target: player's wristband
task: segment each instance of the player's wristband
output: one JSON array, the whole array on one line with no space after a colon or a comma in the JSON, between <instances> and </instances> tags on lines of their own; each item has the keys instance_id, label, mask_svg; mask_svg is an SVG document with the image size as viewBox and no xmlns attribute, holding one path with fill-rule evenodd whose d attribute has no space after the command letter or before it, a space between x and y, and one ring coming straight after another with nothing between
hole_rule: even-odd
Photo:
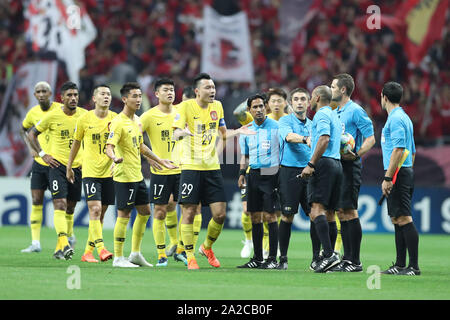
<instances>
[{"instance_id":1,"label":"player's wristband","mask_svg":"<svg viewBox=\"0 0 450 320\"><path fill-rule=\"evenodd\" d=\"M43 151L45 150L42 150L38 153L39 157L43 158L42 157L46 155L47 154Z\"/></svg>"},{"instance_id":2,"label":"player's wristband","mask_svg":"<svg viewBox=\"0 0 450 320\"><path fill-rule=\"evenodd\" d=\"M239 174L239 176L243 176L241 175L245 176L246 174L246 169L240 169Z\"/></svg>"},{"instance_id":3,"label":"player's wristband","mask_svg":"<svg viewBox=\"0 0 450 320\"><path fill-rule=\"evenodd\" d=\"M307 144L307 136L303 136L302 142L304 143L302 144Z\"/></svg>"},{"instance_id":4,"label":"player's wristband","mask_svg":"<svg viewBox=\"0 0 450 320\"><path fill-rule=\"evenodd\" d=\"M361 158L359 154L356 152L355 151L355 156L356 156L355 160L359 160Z\"/></svg>"},{"instance_id":5,"label":"player's wristband","mask_svg":"<svg viewBox=\"0 0 450 320\"><path fill-rule=\"evenodd\" d=\"M312 168L315 169L315 165L314 165L310 162L308 162L307 165Z\"/></svg>"},{"instance_id":6,"label":"player's wristband","mask_svg":"<svg viewBox=\"0 0 450 320\"><path fill-rule=\"evenodd\" d=\"M392 177L388 177L386 175L383 179L384 181L391 182L393 180Z\"/></svg>"}]
</instances>

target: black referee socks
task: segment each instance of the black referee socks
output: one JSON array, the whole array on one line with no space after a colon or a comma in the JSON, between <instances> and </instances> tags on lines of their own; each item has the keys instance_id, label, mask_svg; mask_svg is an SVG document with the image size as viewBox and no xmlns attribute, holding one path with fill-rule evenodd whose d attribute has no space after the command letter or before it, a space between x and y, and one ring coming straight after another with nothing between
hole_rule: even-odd
<instances>
[{"instance_id":1,"label":"black referee socks","mask_svg":"<svg viewBox=\"0 0 450 320\"><path fill-rule=\"evenodd\" d=\"M324 251L324 257L326 258L330 257L333 253L333 248L332 250L331 243L329 233L329 227L328 222L326 219L325 215L320 215L315 218L314 222L317 234L319 238L322 245L322 247Z\"/></svg>"},{"instance_id":2,"label":"black referee socks","mask_svg":"<svg viewBox=\"0 0 450 320\"><path fill-rule=\"evenodd\" d=\"M264 235L263 227L263 223L258 223L256 224L252 223L252 236L254 251L254 258L259 261L263 261L263 233Z\"/></svg>"},{"instance_id":3,"label":"black referee socks","mask_svg":"<svg viewBox=\"0 0 450 320\"><path fill-rule=\"evenodd\" d=\"M396 260L395 265L401 267L406 267L406 244L401 227L397 224L394 224L395 232L395 236L396 256Z\"/></svg>"},{"instance_id":4,"label":"black referee socks","mask_svg":"<svg viewBox=\"0 0 450 320\"><path fill-rule=\"evenodd\" d=\"M400 227L402 231L408 251L409 259L409 267L411 267L418 270L419 269L418 264L418 253L419 235L417 230L413 222L404 225Z\"/></svg>"}]
</instances>

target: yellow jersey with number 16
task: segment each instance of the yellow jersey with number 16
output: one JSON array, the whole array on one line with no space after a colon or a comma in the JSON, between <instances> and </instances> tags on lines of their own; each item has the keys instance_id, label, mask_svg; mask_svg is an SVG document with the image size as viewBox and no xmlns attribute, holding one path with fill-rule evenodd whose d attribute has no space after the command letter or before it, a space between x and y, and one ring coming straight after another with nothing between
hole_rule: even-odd
<instances>
[{"instance_id":1,"label":"yellow jersey with number 16","mask_svg":"<svg viewBox=\"0 0 450 320\"><path fill-rule=\"evenodd\" d=\"M82 142L84 147L82 165L82 177L101 178L111 177L111 170L112 160L105 154L106 142L109 136L110 128L112 120L117 116L117 113L109 110L105 118L96 117L95 110L91 110L78 119L74 135L74 139Z\"/></svg>"}]
</instances>

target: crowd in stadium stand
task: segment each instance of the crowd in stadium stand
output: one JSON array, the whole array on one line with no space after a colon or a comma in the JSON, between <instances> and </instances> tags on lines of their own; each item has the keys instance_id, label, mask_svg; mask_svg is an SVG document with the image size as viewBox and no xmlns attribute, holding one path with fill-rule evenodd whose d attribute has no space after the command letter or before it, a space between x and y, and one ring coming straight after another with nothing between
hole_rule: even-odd
<instances>
[{"instance_id":1,"label":"crowd in stadium stand","mask_svg":"<svg viewBox=\"0 0 450 320\"><path fill-rule=\"evenodd\" d=\"M372 118L379 134L386 115L380 108L380 89L387 80L396 80L406 85L402 104L414 122L417 144L441 143L445 141L450 142L450 41L450 20L446 21L443 39L435 43L419 66L412 66L408 61L401 46L394 42L393 32L385 28L379 32L367 34L355 25L354 20L365 13L368 5L375 3L380 6L383 13L394 13L400 2L392 0L384 1L332 0L314 2L314 6L319 12L308 24L305 32L299 32L288 49L277 45L280 33L280 19L278 12L281 0L243 0L238 3L248 13L255 70L256 86L260 91L279 85L288 91L299 86L310 90L319 84L329 83L333 75L343 72L351 73L355 79L356 87L352 99L361 103ZM98 37L86 50L86 66L80 71L81 103L87 103L94 84L111 75L115 66L126 65L143 85L150 100L154 101L151 84L155 78L165 76L173 78L178 85L177 102L181 97L181 91L200 70L200 56L201 46L200 23L204 4L213 4L213 1L187 0L182 1L170 0L82 0L97 28ZM0 23L0 98L3 96L8 80L20 64L38 57L24 39L25 23L21 1L8 1L1 4ZM219 83L216 98L220 99L234 89L248 86L247 84L231 83ZM68 79L62 67L59 76L61 82ZM427 104L432 107L427 112Z\"/></svg>"}]
</instances>

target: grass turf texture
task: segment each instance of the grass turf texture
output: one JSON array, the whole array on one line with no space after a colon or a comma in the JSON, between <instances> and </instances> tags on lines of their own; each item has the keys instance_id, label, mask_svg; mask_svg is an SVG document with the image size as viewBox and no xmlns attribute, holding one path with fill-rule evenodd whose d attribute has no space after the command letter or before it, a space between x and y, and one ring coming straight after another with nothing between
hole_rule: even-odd
<instances>
[{"instance_id":1,"label":"grass turf texture","mask_svg":"<svg viewBox=\"0 0 450 320\"><path fill-rule=\"evenodd\" d=\"M309 233L293 232L289 252L289 270L243 270L235 267L248 261L240 258L242 230L224 230L213 248L222 265L218 270L210 267L205 258L196 253L200 270L188 271L182 262L176 262L170 256L168 268L141 268L125 269L112 267L112 260L104 263L92 263L80 262L87 237L87 228L75 228L77 242L73 259L69 261L56 260L51 257L57 239L54 229L43 228L41 234L42 252L26 254L19 251L31 244L29 227L0 227L0 299L126 299L177 300L181 299L202 300L263 300L382 299L450 299L450 280L448 269L450 262L450 236L420 235L419 259L422 275L416 277L380 275L380 289L368 289L367 282L372 273L366 273L369 265L378 265L384 271L395 258L394 236L389 234L364 234L361 248L364 273L354 273L316 274L309 270L311 251ZM149 262L156 265L156 251L151 230L147 228L141 251ZM81 289L67 289L67 282L72 273L67 273L70 265L80 266ZM106 247L113 253L112 230L105 230L104 235ZM131 230L128 229L124 253L128 255L131 248ZM206 230L202 229L196 249L205 236Z\"/></svg>"}]
</instances>

